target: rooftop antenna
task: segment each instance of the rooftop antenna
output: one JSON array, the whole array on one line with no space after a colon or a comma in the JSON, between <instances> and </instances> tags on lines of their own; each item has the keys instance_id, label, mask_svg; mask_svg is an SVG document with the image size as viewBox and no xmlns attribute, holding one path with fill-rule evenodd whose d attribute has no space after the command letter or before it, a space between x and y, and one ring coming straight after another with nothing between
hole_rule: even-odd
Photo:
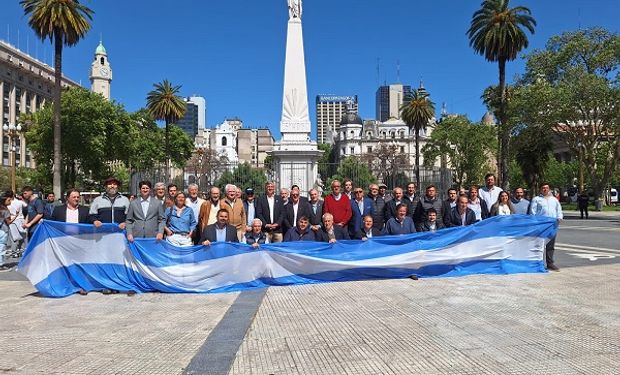
<instances>
[{"instance_id":1,"label":"rooftop antenna","mask_svg":"<svg viewBox=\"0 0 620 375\"><path fill-rule=\"evenodd\" d=\"M578 29L581 30L581 9L582 8L578 7L577 11L578 15L577 13L578 19Z\"/></svg>"},{"instance_id":2,"label":"rooftop antenna","mask_svg":"<svg viewBox=\"0 0 620 375\"><path fill-rule=\"evenodd\" d=\"M443 117L447 116L448 113L447 108L446 102L443 102L442 104L441 113L441 117Z\"/></svg>"},{"instance_id":3,"label":"rooftop antenna","mask_svg":"<svg viewBox=\"0 0 620 375\"><path fill-rule=\"evenodd\" d=\"M397 72L396 83L400 83L400 64L399 60L397 60L397 64L396 66Z\"/></svg>"}]
</instances>

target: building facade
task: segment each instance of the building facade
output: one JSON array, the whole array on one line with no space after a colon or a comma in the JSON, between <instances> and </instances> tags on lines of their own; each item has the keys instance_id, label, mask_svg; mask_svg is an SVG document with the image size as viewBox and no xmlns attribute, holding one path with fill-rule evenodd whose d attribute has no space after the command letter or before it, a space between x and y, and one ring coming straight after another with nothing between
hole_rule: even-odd
<instances>
[{"instance_id":1,"label":"building facade","mask_svg":"<svg viewBox=\"0 0 620 375\"><path fill-rule=\"evenodd\" d=\"M317 143L322 144L326 143L333 144L333 137L339 130L340 123L343 116L347 113L348 103L351 103L356 112L358 109L358 99L357 95L351 96L321 95L316 95L316 114L317 136Z\"/></svg>"},{"instance_id":2,"label":"building facade","mask_svg":"<svg viewBox=\"0 0 620 375\"><path fill-rule=\"evenodd\" d=\"M400 108L403 103L404 98L412 94L412 89L410 85L394 84L381 86L376 90L376 119L380 122L384 122L390 119L400 119Z\"/></svg>"},{"instance_id":3,"label":"building facade","mask_svg":"<svg viewBox=\"0 0 620 375\"><path fill-rule=\"evenodd\" d=\"M111 94L112 69L109 62L106 50L101 41L96 49L94 61L92 62L89 76L91 84L91 91L97 93L98 93L110 101Z\"/></svg>"},{"instance_id":4,"label":"building facade","mask_svg":"<svg viewBox=\"0 0 620 375\"><path fill-rule=\"evenodd\" d=\"M11 45L0 40L0 104L0 117L3 125L16 125L20 123L19 119L21 114L34 112L38 110L48 101L52 100L54 81L54 68L23 52ZM0 125L0 147L2 151L2 164L9 167L11 163L9 144L12 144L12 148L15 152L15 165L34 168L34 162L26 144L23 131L11 141ZM63 76L61 84L63 88L80 86L79 84Z\"/></svg>"},{"instance_id":5,"label":"building facade","mask_svg":"<svg viewBox=\"0 0 620 375\"><path fill-rule=\"evenodd\" d=\"M206 102L203 97L195 96L185 98L186 106L186 112L183 118L179 119L175 124L182 129L190 138L194 139L198 134L199 129L206 129Z\"/></svg>"}]
</instances>

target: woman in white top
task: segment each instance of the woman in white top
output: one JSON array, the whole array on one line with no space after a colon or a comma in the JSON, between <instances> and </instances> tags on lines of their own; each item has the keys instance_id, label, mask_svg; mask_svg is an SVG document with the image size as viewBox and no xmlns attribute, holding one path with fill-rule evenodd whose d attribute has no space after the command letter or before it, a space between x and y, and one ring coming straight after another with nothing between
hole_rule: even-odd
<instances>
[{"instance_id":1,"label":"woman in white top","mask_svg":"<svg viewBox=\"0 0 620 375\"><path fill-rule=\"evenodd\" d=\"M497 202L491 207L490 216L508 215L514 214L514 209L508 192L503 191L499 194Z\"/></svg>"}]
</instances>

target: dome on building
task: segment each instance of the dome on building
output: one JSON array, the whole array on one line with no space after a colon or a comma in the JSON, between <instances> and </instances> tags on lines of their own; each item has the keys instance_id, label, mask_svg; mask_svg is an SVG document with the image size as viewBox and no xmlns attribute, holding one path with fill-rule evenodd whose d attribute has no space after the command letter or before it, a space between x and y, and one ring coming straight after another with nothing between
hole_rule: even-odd
<instances>
[{"instance_id":1,"label":"dome on building","mask_svg":"<svg viewBox=\"0 0 620 375\"><path fill-rule=\"evenodd\" d=\"M97 54L101 54L106 55L107 53L105 48L102 43L102 41L100 41L100 42L96 49L95 53Z\"/></svg>"},{"instance_id":2,"label":"dome on building","mask_svg":"<svg viewBox=\"0 0 620 375\"><path fill-rule=\"evenodd\" d=\"M359 115L357 113L353 112L349 112L344 115L343 116L341 120L340 125L349 125L353 124L358 125L363 125L363 121Z\"/></svg>"}]
</instances>

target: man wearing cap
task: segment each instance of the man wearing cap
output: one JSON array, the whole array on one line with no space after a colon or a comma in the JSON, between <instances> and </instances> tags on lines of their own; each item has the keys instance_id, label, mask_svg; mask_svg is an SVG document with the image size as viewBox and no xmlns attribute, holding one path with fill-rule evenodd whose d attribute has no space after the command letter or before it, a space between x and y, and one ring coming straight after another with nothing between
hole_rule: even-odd
<instances>
[{"instance_id":1,"label":"man wearing cap","mask_svg":"<svg viewBox=\"0 0 620 375\"><path fill-rule=\"evenodd\" d=\"M387 191L387 185L383 183L382 183L378 185L379 190L378 193L378 194L384 201L386 203L392 199L392 197Z\"/></svg>"},{"instance_id":2,"label":"man wearing cap","mask_svg":"<svg viewBox=\"0 0 620 375\"><path fill-rule=\"evenodd\" d=\"M126 214L127 214L130 202L129 202L128 198L119 193L118 189L120 185L120 181L114 177L109 177L104 183L105 193L94 199L90 207L89 213L91 217L91 221L96 227L100 227L104 223L117 223L120 229L125 229Z\"/></svg>"},{"instance_id":3,"label":"man wearing cap","mask_svg":"<svg viewBox=\"0 0 620 375\"><path fill-rule=\"evenodd\" d=\"M246 215L246 222L247 220L246 228L246 232L250 232L252 229L253 222L256 217L255 194L253 188L249 187L245 189L245 200L243 200L243 204Z\"/></svg>"}]
</instances>

